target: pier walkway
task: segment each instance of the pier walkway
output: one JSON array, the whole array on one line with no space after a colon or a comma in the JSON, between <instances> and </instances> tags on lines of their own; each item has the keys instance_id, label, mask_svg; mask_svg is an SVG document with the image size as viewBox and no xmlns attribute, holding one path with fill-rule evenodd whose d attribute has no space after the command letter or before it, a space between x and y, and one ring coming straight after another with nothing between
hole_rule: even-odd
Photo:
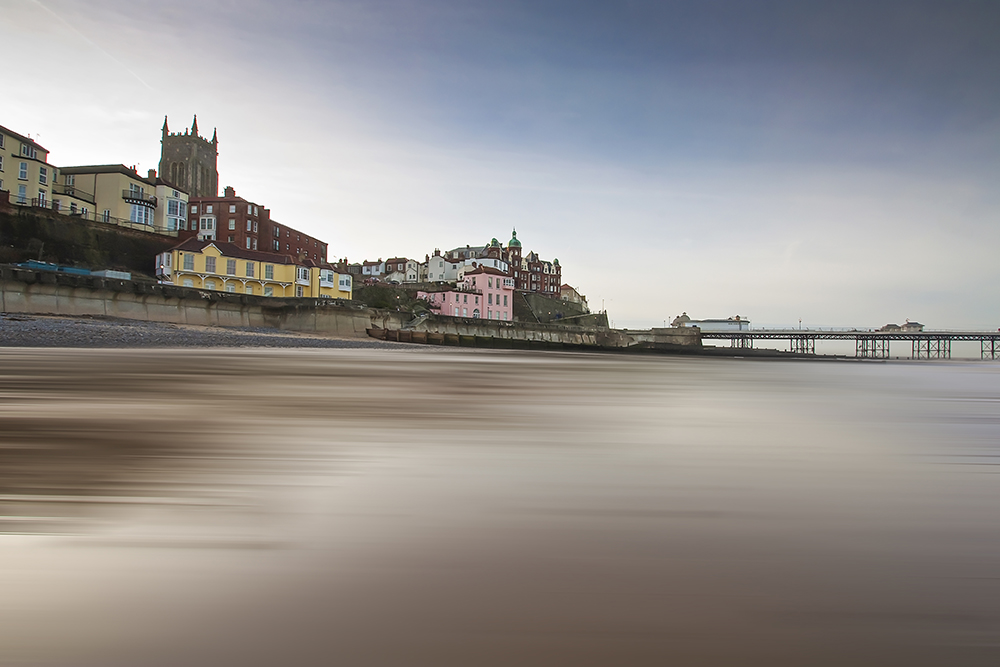
<instances>
[{"instance_id":1,"label":"pier walkway","mask_svg":"<svg viewBox=\"0 0 1000 667\"><path fill-rule=\"evenodd\" d=\"M911 345L911 358L916 359L930 359L951 358L951 345L953 341L977 341L981 343L981 359L1000 359L1000 332L960 331L926 331L918 332L850 330L810 330L806 329L774 330L763 329L744 331L701 331L702 340L730 340L732 347L752 349L755 341L768 340L789 340L789 352L803 354L815 354L816 340L854 340L856 344L856 356L860 358L881 359L890 358L890 341L909 341Z\"/></svg>"}]
</instances>

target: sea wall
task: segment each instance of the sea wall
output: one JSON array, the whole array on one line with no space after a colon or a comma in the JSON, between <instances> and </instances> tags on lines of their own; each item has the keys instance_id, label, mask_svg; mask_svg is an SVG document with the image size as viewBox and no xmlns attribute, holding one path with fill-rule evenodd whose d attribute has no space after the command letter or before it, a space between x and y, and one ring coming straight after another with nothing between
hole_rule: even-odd
<instances>
[{"instance_id":1,"label":"sea wall","mask_svg":"<svg viewBox=\"0 0 1000 667\"><path fill-rule=\"evenodd\" d=\"M216 326L272 327L290 331L364 337L373 320L371 310L347 301L327 299L283 299L204 290L152 283L28 270L10 266L0 266L0 312L78 316L89 315L181 324Z\"/></svg>"},{"instance_id":2,"label":"sea wall","mask_svg":"<svg viewBox=\"0 0 1000 667\"><path fill-rule=\"evenodd\" d=\"M366 337L368 328L396 331L403 330L475 339L487 346L513 341L588 348L681 351L701 348L700 332L693 328L634 331L560 324L530 323L428 315L413 320L410 313L385 309L370 308L355 302L331 299L287 298L266 297L157 284L146 281L122 280L89 275L85 276L0 265L0 312L78 316L86 315L205 326L271 327L281 330L349 337Z\"/></svg>"}]
</instances>

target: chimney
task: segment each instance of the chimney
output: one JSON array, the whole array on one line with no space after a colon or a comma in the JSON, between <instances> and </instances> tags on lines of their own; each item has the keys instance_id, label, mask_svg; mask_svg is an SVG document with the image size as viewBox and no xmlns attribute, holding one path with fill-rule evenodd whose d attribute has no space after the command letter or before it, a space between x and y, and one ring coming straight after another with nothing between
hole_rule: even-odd
<instances>
[{"instance_id":1,"label":"chimney","mask_svg":"<svg viewBox=\"0 0 1000 667\"><path fill-rule=\"evenodd\" d=\"M226 186L224 189L224 198L235 198L236 194L234 188L230 186Z\"/></svg>"},{"instance_id":2,"label":"chimney","mask_svg":"<svg viewBox=\"0 0 1000 667\"><path fill-rule=\"evenodd\" d=\"M149 169L148 172L148 179L156 181L155 180L157 176L157 173L155 169Z\"/></svg>"}]
</instances>

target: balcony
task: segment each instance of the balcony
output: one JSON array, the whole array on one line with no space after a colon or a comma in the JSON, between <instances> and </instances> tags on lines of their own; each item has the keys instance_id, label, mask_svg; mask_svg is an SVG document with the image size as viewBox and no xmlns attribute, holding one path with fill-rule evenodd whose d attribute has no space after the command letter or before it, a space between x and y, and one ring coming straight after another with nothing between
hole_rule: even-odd
<instances>
[{"instance_id":1,"label":"balcony","mask_svg":"<svg viewBox=\"0 0 1000 667\"><path fill-rule=\"evenodd\" d=\"M61 195L75 198L93 205L96 203L95 200L94 195L78 188L72 185L68 185L52 184L52 195Z\"/></svg>"},{"instance_id":2,"label":"balcony","mask_svg":"<svg viewBox=\"0 0 1000 667\"><path fill-rule=\"evenodd\" d=\"M154 195L150 195L140 191L130 190L123 190L122 195L123 199L131 203L137 203L155 208L157 204L157 199Z\"/></svg>"}]
</instances>

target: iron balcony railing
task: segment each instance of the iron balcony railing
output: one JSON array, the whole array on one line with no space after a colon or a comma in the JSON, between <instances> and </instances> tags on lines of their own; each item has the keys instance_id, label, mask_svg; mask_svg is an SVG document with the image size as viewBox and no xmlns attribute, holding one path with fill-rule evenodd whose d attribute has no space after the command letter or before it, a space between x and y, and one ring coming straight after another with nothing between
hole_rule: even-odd
<instances>
[{"instance_id":1,"label":"iron balcony railing","mask_svg":"<svg viewBox=\"0 0 1000 667\"><path fill-rule=\"evenodd\" d=\"M65 206L61 206L51 200L36 198L30 199L11 196L10 203L19 206L51 210L74 219L82 219L102 223L174 237L178 236L178 231L158 225L145 224L121 218L117 218L109 215L99 215L91 211L84 213L80 210L74 211Z\"/></svg>"},{"instance_id":2,"label":"iron balcony railing","mask_svg":"<svg viewBox=\"0 0 1000 667\"><path fill-rule=\"evenodd\" d=\"M157 203L157 198L153 195L146 194L145 192L133 190L122 190L122 196L124 200L137 202L155 207Z\"/></svg>"},{"instance_id":3,"label":"iron balcony railing","mask_svg":"<svg viewBox=\"0 0 1000 667\"><path fill-rule=\"evenodd\" d=\"M96 204L95 196L72 185L58 184L52 184L52 191L53 195L61 195L73 197L91 204Z\"/></svg>"}]
</instances>

